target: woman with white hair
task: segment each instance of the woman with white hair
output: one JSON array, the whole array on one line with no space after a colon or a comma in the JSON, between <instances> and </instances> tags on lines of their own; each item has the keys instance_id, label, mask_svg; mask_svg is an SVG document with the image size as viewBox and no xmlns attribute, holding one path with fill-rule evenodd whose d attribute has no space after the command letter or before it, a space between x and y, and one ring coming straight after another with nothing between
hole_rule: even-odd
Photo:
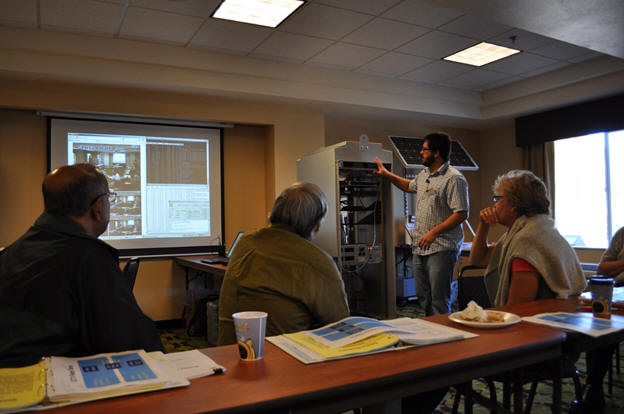
<instances>
[{"instance_id":1,"label":"woman with white hair","mask_svg":"<svg viewBox=\"0 0 624 414\"><path fill-rule=\"evenodd\" d=\"M571 295L578 295L586 288L586 281L576 253L554 226L554 222L548 215L550 203L544 182L531 172L523 170L513 170L498 177L493 186L493 206L481 210L479 225L473 242L469 260L474 265L487 265L485 280L491 302L495 306L552 298L566 298ZM587 351L586 358L588 371L587 388L583 401L575 402L570 408L570 413L600 413L604 411L605 405L602 383L611 362L613 346ZM490 228L498 223L508 228L505 233L495 244L487 245L487 238ZM579 355L578 351L570 351L564 354L565 363L571 370ZM539 371L542 365L536 365L533 370Z\"/></svg>"},{"instance_id":2,"label":"woman with white hair","mask_svg":"<svg viewBox=\"0 0 624 414\"><path fill-rule=\"evenodd\" d=\"M497 178L493 187L494 193L494 205L481 210L479 225L473 242L469 260L474 265L487 266L485 279L492 305L497 306L550 298L566 298L570 295L578 295L586 288L586 280L575 252L554 226L554 222L548 215L550 203L543 181L529 171L521 170L513 170ZM498 223L508 228L505 233L495 244L487 245L487 238L490 228Z\"/></svg>"}]
</instances>

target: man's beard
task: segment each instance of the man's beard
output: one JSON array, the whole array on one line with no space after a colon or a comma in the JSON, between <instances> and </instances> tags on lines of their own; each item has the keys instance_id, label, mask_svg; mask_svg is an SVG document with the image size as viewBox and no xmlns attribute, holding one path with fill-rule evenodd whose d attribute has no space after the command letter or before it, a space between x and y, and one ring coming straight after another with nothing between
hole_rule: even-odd
<instances>
[{"instance_id":1,"label":"man's beard","mask_svg":"<svg viewBox=\"0 0 624 414\"><path fill-rule=\"evenodd\" d=\"M435 157L433 156L424 156L422 160L422 164L427 167L430 167L433 163L435 159Z\"/></svg>"}]
</instances>

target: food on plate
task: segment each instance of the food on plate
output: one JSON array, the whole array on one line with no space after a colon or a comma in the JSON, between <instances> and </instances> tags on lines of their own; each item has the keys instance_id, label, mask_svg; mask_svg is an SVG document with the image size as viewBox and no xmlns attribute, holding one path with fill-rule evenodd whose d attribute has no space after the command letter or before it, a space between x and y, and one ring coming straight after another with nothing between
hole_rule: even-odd
<instances>
[{"instance_id":1,"label":"food on plate","mask_svg":"<svg viewBox=\"0 0 624 414\"><path fill-rule=\"evenodd\" d=\"M505 321L505 316L504 312L492 311L486 311L474 301L470 301L465 309L459 314L459 318L463 320L475 322L500 323Z\"/></svg>"},{"instance_id":2,"label":"food on plate","mask_svg":"<svg viewBox=\"0 0 624 414\"><path fill-rule=\"evenodd\" d=\"M461 313L459 318L469 321L484 322L488 322L488 315L486 311L480 306L475 302L471 300L467 305L467 306Z\"/></svg>"},{"instance_id":3,"label":"food on plate","mask_svg":"<svg viewBox=\"0 0 624 414\"><path fill-rule=\"evenodd\" d=\"M486 322L504 322L505 317L503 313L501 312L491 311L487 311L487 318Z\"/></svg>"}]
</instances>

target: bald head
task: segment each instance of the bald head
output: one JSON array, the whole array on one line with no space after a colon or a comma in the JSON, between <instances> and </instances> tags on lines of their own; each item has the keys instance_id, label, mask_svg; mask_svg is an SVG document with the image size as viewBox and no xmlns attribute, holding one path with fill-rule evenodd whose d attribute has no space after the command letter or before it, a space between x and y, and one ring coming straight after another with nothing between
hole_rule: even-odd
<instances>
[{"instance_id":1,"label":"bald head","mask_svg":"<svg viewBox=\"0 0 624 414\"><path fill-rule=\"evenodd\" d=\"M96 168L93 165L84 163L61 167L53 171L44 179L42 187L45 211L51 213L62 215L77 217L82 217L87 213L91 205L96 201L97 197L108 193L108 184L105 176Z\"/></svg>"}]
</instances>

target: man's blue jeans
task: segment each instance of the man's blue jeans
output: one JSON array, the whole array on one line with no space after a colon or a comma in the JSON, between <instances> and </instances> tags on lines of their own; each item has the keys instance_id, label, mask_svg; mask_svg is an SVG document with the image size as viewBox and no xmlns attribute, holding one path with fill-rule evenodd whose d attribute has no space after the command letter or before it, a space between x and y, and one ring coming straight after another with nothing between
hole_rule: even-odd
<instances>
[{"instance_id":1,"label":"man's blue jeans","mask_svg":"<svg viewBox=\"0 0 624 414\"><path fill-rule=\"evenodd\" d=\"M427 316L438 314L449 313L451 310L452 297L451 292L451 286L453 279L453 274L455 265L459 256L459 251L446 250L434 253L430 255L413 255L413 274L414 278L416 295Z\"/></svg>"}]
</instances>

